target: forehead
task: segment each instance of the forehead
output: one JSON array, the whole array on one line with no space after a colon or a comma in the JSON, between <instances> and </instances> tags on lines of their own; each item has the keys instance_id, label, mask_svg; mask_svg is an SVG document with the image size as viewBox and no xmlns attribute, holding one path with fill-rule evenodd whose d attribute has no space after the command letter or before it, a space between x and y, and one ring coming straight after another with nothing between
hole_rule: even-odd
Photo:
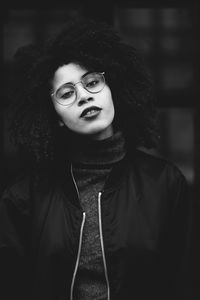
<instances>
[{"instance_id":1,"label":"forehead","mask_svg":"<svg viewBox=\"0 0 200 300\"><path fill-rule=\"evenodd\" d=\"M70 63L59 67L55 72L53 77L52 82L53 87L56 87L68 82L75 83L80 80L83 75L87 72L87 69L75 63Z\"/></svg>"}]
</instances>

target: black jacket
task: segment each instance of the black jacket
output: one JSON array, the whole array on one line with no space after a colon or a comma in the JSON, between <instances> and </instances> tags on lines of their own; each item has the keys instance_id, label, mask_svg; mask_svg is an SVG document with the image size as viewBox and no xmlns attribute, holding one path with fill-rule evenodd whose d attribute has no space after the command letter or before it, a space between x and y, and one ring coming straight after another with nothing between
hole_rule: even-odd
<instances>
[{"instance_id":1,"label":"black jacket","mask_svg":"<svg viewBox=\"0 0 200 300\"><path fill-rule=\"evenodd\" d=\"M102 229L102 246L105 256L105 270L108 281L108 286L111 300L173 299L179 299L179 294L182 288L181 283L181 273L184 266L184 256L186 243L188 220L188 201L186 180L178 168L163 159L154 157L137 150L131 159L128 155L114 167L111 173L99 198L100 230ZM4 278L0 299L57 300L70 300L70 290L73 295L72 286L76 278L75 270L80 242L81 225L83 226L84 216L80 206L76 189L70 170L64 175L49 181L41 181L37 187L32 184L30 179L26 178L7 188L2 197L0 205L0 248L1 272Z\"/></svg>"}]
</instances>

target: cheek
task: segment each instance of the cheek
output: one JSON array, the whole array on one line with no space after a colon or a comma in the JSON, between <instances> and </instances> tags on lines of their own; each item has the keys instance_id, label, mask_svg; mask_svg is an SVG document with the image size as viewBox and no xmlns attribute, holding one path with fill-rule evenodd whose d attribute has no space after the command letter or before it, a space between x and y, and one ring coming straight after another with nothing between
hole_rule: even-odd
<instances>
[{"instance_id":1,"label":"cheek","mask_svg":"<svg viewBox=\"0 0 200 300\"><path fill-rule=\"evenodd\" d=\"M113 122L115 114L115 110L113 101L111 91L110 93L110 89L104 96L104 98L102 100L104 110L103 119L104 121L106 126L110 125Z\"/></svg>"},{"instance_id":2,"label":"cheek","mask_svg":"<svg viewBox=\"0 0 200 300\"><path fill-rule=\"evenodd\" d=\"M109 91L107 97L108 101L107 106L109 110L111 113L112 114L116 113L115 112L113 100L112 96L111 91Z\"/></svg>"},{"instance_id":3,"label":"cheek","mask_svg":"<svg viewBox=\"0 0 200 300\"><path fill-rule=\"evenodd\" d=\"M115 116L115 110L113 105L111 105L110 109L109 118L108 119L110 120L108 120L110 124L112 124Z\"/></svg>"},{"instance_id":4,"label":"cheek","mask_svg":"<svg viewBox=\"0 0 200 300\"><path fill-rule=\"evenodd\" d=\"M70 127L70 124L73 124L75 119L75 117L73 113L73 111L71 111L68 107L67 109L63 107L60 107L54 106L55 108L55 110L61 121L62 120L65 124L66 125Z\"/></svg>"}]
</instances>

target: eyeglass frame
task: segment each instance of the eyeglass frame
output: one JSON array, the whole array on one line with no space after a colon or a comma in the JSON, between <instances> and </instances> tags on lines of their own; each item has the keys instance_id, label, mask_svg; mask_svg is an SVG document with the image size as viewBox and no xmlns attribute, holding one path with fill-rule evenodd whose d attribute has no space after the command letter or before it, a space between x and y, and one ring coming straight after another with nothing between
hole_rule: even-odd
<instances>
[{"instance_id":1,"label":"eyeglass frame","mask_svg":"<svg viewBox=\"0 0 200 300\"><path fill-rule=\"evenodd\" d=\"M97 92L92 92L88 90L82 81L82 80L79 81L75 83L69 83L67 84L73 86L75 91L76 96L74 101L69 104L62 104L58 101L56 97L55 98L56 102L59 102L57 103L63 106L71 106L77 99L77 89L75 87L78 83L81 83L84 89L88 92L92 94L96 94L100 92L104 89L105 85L106 85L105 76L104 77L105 72L87 72L87 73L83 75L83 78L90 74L94 73L97 74L101 74L102 77L104 81L104 84L102 88ZM50 94L53 98L54 96L59 89L67 83L64 83L64 84L60 86L60 87Z\"/></svg>"}]
</instances>

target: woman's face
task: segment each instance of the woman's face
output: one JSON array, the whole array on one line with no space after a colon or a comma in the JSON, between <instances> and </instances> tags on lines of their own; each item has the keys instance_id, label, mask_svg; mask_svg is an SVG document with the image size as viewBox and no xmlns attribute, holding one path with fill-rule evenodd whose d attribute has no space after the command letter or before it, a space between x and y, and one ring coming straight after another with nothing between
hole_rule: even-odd
<instances>
[{"instance_id":1,"label":"woman's face","mask_svg":"<svg viewBox=\"0 0 200 300\"><path fill-rule=\"evenodd\" d=\"M59 117L63 124L73 131L79 134L90 136L91 138L100 140L108 137L113 134L113 128L112 124L114 117L114 107L110 88L105 84L104 88L97 93L91 93L85 89L80 81L84 78L84 75L89 71L75 63L70 63L59 67L56 71L52 80L52 86L53 92L52 99L54 107ZM62 85L67 83L75 84L76 94L76 99L73 103L68 106L60 104L56 99L56 96L54 92L58 90Z\"/></svg>"}]
</instances>

